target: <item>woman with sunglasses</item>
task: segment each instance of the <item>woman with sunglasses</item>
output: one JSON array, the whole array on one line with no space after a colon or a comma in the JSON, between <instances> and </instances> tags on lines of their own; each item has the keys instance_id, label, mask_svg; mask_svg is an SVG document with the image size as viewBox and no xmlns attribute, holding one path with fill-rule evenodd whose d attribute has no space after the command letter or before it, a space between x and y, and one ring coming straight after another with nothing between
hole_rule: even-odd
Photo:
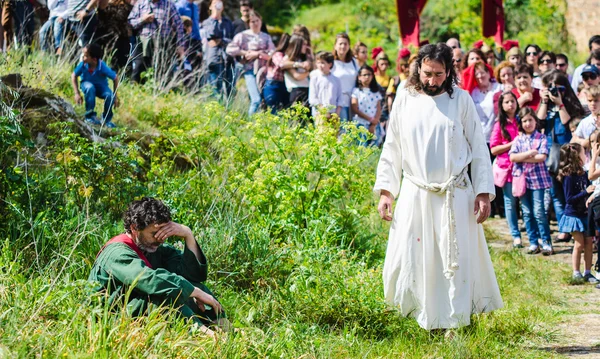
<instances>
[{"instance_id":1,"label":"woman with sunglasses","mask_svg":"<svg viewBox=\"0 0 600 359\"><path fill-rule=\"evenodd\" d=\"M525 47L525 62L529 65L533 67L533 77L535 78L540 76L540 72L538 60L540 57L541 49L538 45L534 44L530 44Z\"/></svg>"},{"instance_id":2,"label":"woman with sunglasses","mask_svg":"<svg viewBox=\"0 0 600 359\"><path fill-rule=\"evenodd\" d=\"M555 69L556 60L556 56L553 52L547 51L543 51L540 55L538 59L538 69L541 76L551 70ZM534 77L531 85L535 88L541 89L543 87L541 77Z\"/></svg>"},{"instance_id":3,"label":"woman with sunglasses","mask_svg":"<svg viewBox=\"0 0 600 359\"><path fill-rule=\"evenodd\" d=\"M570 142L573 137L568 125L572 118L582 118L585 111L570 85L567 76L557 69L546 72L542 78L543 87L540 93L542 99L538 109L537 114L541 121L545 120L545 133L548 137L548 143L552 143L547 162L552 179L553 186L550 189L552 200L558 223L559 223L565 209L565 200L562 186L556 177L558 175L559 163L556 159L560 152L560 146ZM563 241L568 238L568 234L564 233L559 233L555 240L559 241Z\"/></svg>"}]
</instances>

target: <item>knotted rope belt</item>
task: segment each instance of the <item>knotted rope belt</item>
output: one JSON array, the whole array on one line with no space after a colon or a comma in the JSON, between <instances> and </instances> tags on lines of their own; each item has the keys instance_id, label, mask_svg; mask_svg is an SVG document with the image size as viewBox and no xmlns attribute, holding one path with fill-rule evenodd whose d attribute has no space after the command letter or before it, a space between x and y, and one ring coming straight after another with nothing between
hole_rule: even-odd
<instances>
[{"instance_id":1,"label":"knotted rope belt","mask_svg":"<svg viewBox=\"0 0 600 359\"><path fill-rule=\"evenodd\" d=\"M404 177L421 189L438 194L445 194L445 200L444 204L446 208L446 214L448 222L447 239L447 259L446 268L443 273L448 280L454 277L455 271L459 269L458 260L459 253L456 232L456 224L453 205L454 199L454 192L456 188L464 189L468 187L467 174L467 167L462 172L457 175L451 177L446 181L442 183L425 183L420 179L404 172Z\"/></svg>"}]
</instances>

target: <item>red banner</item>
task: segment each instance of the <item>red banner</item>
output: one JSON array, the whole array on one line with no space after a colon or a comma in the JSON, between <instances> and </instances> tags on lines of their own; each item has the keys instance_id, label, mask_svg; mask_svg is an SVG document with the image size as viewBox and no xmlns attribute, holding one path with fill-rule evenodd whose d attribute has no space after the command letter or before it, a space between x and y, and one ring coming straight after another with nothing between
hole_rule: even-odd
<instances>
[{"instance_id":1,"label":"red banner","mask_svg":"<svg viewBox=\"0 0 600 359\"><path fill-rule=\"evenodd\" d=\"M419 48L420 38L420 15L424 7L427 0L396 0L398 18L400 33L402 40L403 46L407 46L411 44Z\"/></svg>"},{"instance_id":2,"label":"red banner","mask_svg":"<svg viewBox=\"0 0 600 359\"><path fill-rule=\"evenodd\" d=\"M503 0L482 0L482 32L484 37L488 37L493 36L496 44L500 47L503 43L505 23L503 4Z\"/></svg>"}]
</instances>

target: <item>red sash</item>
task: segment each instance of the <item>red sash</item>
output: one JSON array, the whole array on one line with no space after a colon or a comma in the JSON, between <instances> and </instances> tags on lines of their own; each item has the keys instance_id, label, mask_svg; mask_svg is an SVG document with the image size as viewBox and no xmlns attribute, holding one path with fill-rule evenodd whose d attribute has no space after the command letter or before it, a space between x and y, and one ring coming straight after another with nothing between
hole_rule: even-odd
<instances>
[{"instance_id":1,"label":"red sash","mask_svg":"<svg viewBox=\"0 0 600 359\"><path fill-rule=\"evenodd\" d=\"M132 238L131 238L126 234L122 234L113 238L106 243L99 252L96 259L108 245L115 243L124 243L134 251L136 252L140 259L142 259L149 268L153 268L152 267L149 261L138 246L135 243Z\"/></svg>"}]
</instances>

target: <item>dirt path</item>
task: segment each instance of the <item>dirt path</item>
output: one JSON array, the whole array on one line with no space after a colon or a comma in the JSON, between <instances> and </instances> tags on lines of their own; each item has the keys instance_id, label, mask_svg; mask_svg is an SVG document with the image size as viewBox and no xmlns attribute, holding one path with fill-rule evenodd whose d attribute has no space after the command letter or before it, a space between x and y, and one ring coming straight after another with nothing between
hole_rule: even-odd
<instances>
[{"instance_id":1,"label":"dirt path","mask_svg":"<svg viewBox=\"0 0 600 359\"><path fill-rule=\"evenodd\" d=\"M591 285L569 285L565 283L560 287L561 295L565 299L565 303L563 320L557 327L558 332L557 341L553 343L546 349L560 353L570 358L578 358L583 359L600 358L600 290L596 289ZM488 219L487 226L495 231L497 237L490 241L490 246L504 250L512 250L512 240L508 228L506 220L498 218ZM559 262L567 268L570 268L571 261L572 243L559 243L554 245L555 255L545 257L538 255L548 260ZM527 243L524 239L524 246L527 247ZM523 239L528 238L523 234ZM553 226L554 231L557 226Z\"/></svg>"}]
</instances>

